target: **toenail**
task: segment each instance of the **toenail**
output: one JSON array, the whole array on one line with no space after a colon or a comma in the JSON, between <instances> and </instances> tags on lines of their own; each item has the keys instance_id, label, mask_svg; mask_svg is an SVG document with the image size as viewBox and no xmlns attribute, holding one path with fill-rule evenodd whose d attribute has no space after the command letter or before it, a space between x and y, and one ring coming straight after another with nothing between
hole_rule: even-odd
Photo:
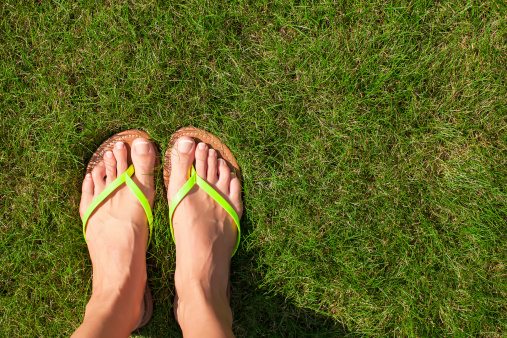
<instances>
[{"instance_id":1,"label":"toenail","mask_svg":"<svg viewBox=\"0 0 507 338\"><path fill-rule=\"evenodd\" d=\"M188 153L192 150L194 143L193 141L189 140L179 140L177 144L177 149L182 153Z\"/></svg>"},{"instance_id":2,"label":"toenail","mask_svg":"<svg viewBox=\"0 0 507 338\"><path fill-rule=\"evenodd\" d=\"M213 149L209 149L209 156L216 156L216 151Z\"/></svg>"},{"instance_id":3,"label":"toenail","mask_svg":"<svg viewBox=\"0 0 507 338\"><path fill-rule=\"evenodd\" d=\"M115 146L116 149L122 149L124 146L123 142L117 142Z\"/></svg>"},{"instance_id":4,"label":"toenail","mask_svg":"<svg viewBox=\"0 0 507 338\"><path fill-rule=\"evenodd\" d=\"M149 153L149 143L147 142L136 142L134 146L135 146L136 152L140 154L145 154Z\"/></svg>"},{"instance_id":5,"label":"toenail","mask_svg":"<svg viewBox=\"0 0 507 338\"><path fill-rule=\"evenodd\" d=\"M202 150L206 149L206 144L201 142L201 143L198 144L198 148Z\"/></svg>"},{"instance_id":6,"label":"toenail","mask_svg":"<svg viewBox=\"0 0 507 338\"><path fill-rule=\"evenodd\" d=\"M87 173L85 177L87 180L91 180L92 179L92 175L89 173L88 174Z\"/></svg>"},{"instance_id":7,"label":"toenail","mask_svg":"<svg viewBox=\"0 0 507 338\"><path fill-rule=\"evenodd\" d=\"M226 164L225 160L221 159L218 159L218 162L220 166L225 165L226 165Z\"/></svg>"},{"instance_id":8,"label":"toenail","mask_svg":"<svg viewBox=\"0 0 507 338\"><path fill-rule=\"evenodd\" d=\"M107 158L111 158L113 155L114 154L110 151L108 151L105 153L105 157Z\"/></svg>"},{"instance_id":9,"label":"toenail","mask_svg":"<svg viewBox=\"0 0 507 338\"><path fill-rule=\"evenodd\" d=\"M100 162L99 161L98 166L103 167L104 166L104 162Z\"/></svg>"}]
</instances>

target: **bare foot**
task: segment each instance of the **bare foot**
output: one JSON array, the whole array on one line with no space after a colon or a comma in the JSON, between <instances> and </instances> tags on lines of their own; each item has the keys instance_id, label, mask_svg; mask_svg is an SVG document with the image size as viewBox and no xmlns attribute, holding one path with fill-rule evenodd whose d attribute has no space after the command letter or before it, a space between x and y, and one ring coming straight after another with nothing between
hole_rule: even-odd
<instances>
[{"instance_id":1,"label":"bare foot","mask_svg":"<svg viewBox=\"0 0 507 338\"><path fill-rule=\"evenodd\" d=\"M93 268L92 296L86 308L83 325L76 331L75 335L92 336L92 332L85 329L90 327L108 329L104 327L118 321L122 324L114 328L111 332L93 331L101 336L127 336L138 324L141 313L141 305L147 277L145 256L149 232L147 217L143 208L139 201L129 188L124 183L110 195L101 205L97 207L87 223L86 236ZM82 187L82 196L79 210L82 217L93 200L114 180L127 169L127 149L122 142L118 142L112 151L105 152L103 159L84 180ZM135 170L133 180L143 192L152 207L154 198L154 185L153 172L155 161L155 152L151 143L143 138L138 138L133 142L131 155Z\"/></svg>"},{"instance_id":2,"label":"bare foot","mask_svg":"<svg viewBox=\"0 0 507 338\"><path fill-rule=\"evenodd\" d=\"M175 314L184 334L189 336L196 335L213 336L213 331L219 336L232 335L232 315L227 297L228 281L231 256L236 242L237 228L229 214L203 190L196 184L176 208L173 218L174 235L176 243L176 262L175 281L177 296L175 303ZM172 199L188 179L188 173L195 158L196 162L195 167L197 174L204 179L230 203L240 219L243 211L239 180L231 175L230 169L223 159L217 159L217 152L201 142L197 147L192 139L182 135L171 152L171 172L168 193L169 205Z\"/></svg>"}]
</instances>

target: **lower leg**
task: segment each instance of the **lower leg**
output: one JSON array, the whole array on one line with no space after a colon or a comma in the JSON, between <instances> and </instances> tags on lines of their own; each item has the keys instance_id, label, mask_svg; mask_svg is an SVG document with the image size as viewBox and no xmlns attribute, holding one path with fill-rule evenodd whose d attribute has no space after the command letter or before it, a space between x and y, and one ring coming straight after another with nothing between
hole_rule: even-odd
<instances>
[{"instance_id":1,"label":"lower leg","mask_svg":"<svg viewBox=\"0 0 507 338\"><path fill-rule=\"evenodd\" d=\"M114 292L108 292L110 295L93 295L87 305L83 322L71 337L128 337L131 332L137 325L141 311L138 299L125 294L114 294Z\"/></svg>"},{"instance_id":2,"label":"lower leg","mask_svg":"<svg viewBox=\"0 0 507 338\"><path fill-rule=\"evenodd\" d=\"M177 300L176 301L178 321L185 337L233 337L232 326L232 316L230 307L226 295L222 295L216 294L208 288L204 287L197 282L193 285L187 285L184 292L179 291Z\"/></svg>"}]
</instances>

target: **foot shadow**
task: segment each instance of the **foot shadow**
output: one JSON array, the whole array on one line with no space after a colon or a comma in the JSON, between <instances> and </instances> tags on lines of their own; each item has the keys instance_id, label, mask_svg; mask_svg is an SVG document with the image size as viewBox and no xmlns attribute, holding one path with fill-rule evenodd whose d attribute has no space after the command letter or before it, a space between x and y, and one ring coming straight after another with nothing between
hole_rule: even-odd
<instances>
[{"instance_id":1,"label":"foot shadow","mask_svg":"<svg viewBox=\"0 0 507 338\"><path fill-rule=\"evenodd\" d=\"M257 257L261 257L256 249L252 249L247 252L240 249L232 261L231 274L231 305L234 320L233 329L236 336L243 337L275 336L292 337L308 336L329 337L346 337L359 336L353 334L343 325L332 318L318 313L312 310L299 307L288 302L284 297L270 293L260 287L262 276L257 270ZM246 214L242 218L242 235L245 239L252 228L252 224Z\"/></svg>"}]
</instances>

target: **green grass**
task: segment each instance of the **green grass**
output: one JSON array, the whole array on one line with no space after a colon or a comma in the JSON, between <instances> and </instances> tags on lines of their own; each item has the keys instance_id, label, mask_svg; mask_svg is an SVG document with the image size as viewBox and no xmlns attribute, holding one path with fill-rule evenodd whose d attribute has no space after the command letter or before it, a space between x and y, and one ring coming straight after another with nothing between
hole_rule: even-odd
<instances>
[{"instance_id":1,"label":"green grass","mask_svg":"<svg viewBox=\"0 0 507 338\"><path fill-rule=\"evenodd\" d=\"M91 288L91 266L80 228L78 209L81 182L88 161L98 145L110 135L128 128L140 128L150 133L164 152L171 134L180 127L191 125L213 132L229 145L239 161L244 177L245 216L242 223L245 234L238 254L233 260L231 282L235 333L239 336L429 336L496 337L507 333L507 108L507 9L504 1L304 1L19 1L5 1L0 7L0 337L68 336L80 324ZM137 333L139 337L161 337L181 334L172 314L174 247L170 239L162 176L158 171L154 241L149 251L149 276L156 303L152 322Z\"/></svg>"}]
</instances>

